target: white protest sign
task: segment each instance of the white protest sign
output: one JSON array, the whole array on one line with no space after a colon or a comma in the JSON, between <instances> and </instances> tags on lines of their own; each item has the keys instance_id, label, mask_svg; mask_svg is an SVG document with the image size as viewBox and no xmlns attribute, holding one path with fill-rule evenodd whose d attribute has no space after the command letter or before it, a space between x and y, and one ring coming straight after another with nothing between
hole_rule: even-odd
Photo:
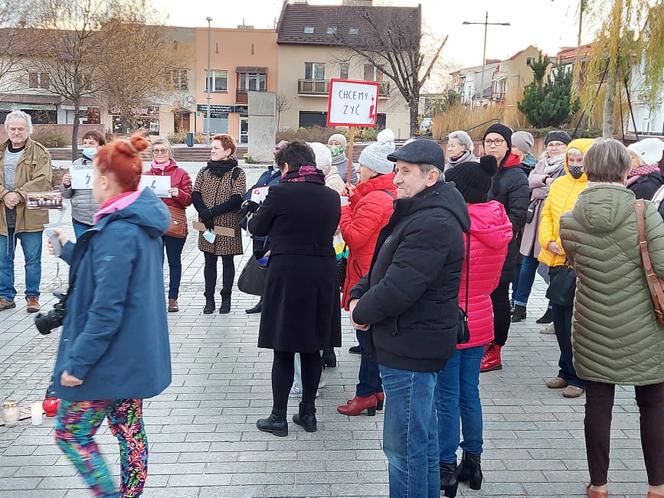
<instances>
[{"instance_id":1,"label":"white protest sign","mask_svg":"<svg viewBox=\"0 0 664 498\"><path fill-rule=\"evenodd\" d=\"M139 190L146 188L150 188L158 197L165 198L171 198L169 191L171 187L171 180L169 176L164 176L142 175L139 184Z\"/></svg>"},{"instance_id":2,"label":"white protest sign","mask_svg":"<svg viewBox=\"0 0 664 498\"><path fill-rule=\"evenodd\" d=\"M349 126L376 127L379 83L374 82L332 79L329 86L327 126Z\"/></svg>"},{"instance_id":3,"label":"white protest sign","mask_svg":"<svg viewBox=\"0 0 664 498\"><path fill-rule=\"evenodd\" d=\"M259 204L265 201L266 198L269 190L269 186L265 186L263 187L258 187L253 189L251 195L251 201L255 202Z\"/></svg>"},{"instance_id":4,"label":"white protest sign","mask_svg":"<svg viewBox=\"0 0 664 498\"><path fill-rule=\"evenodd\" d=\"M70 167L71 183L71 188L75 190L87 190L92 189L93 179L93 163L87 164L74 164Z\"/></svg>"}]
</instances>

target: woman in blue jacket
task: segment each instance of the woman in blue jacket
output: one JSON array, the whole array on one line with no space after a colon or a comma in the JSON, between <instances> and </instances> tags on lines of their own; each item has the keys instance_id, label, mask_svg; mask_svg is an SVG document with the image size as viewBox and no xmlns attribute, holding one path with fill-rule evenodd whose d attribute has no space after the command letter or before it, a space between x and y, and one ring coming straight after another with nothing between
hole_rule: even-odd
<instances>
[{"instance_id":1,"label":"woman in blue jacket","mask_svg":"<svg viewBox=\"0 0 664 498\"><path fill-rule=\"evenodd\" d=\"M101 207L94 217L94 226L73 243L58 231L63 248L60 257L70 265L69 287L66 304L66 310L53 379L55 396L61 399L55 426L55 438L58 445L79 471L95 496L140 496L147 476L148 445L142 417L142 400L160 394L171 382L170 355L162 270L162 236L170 222L168 210L150 189L137 191L142 168L139 153L149 145L143 136L135 135L128 139L117 140L101 148L94 161L93 195ZM120 446L121 464L121 487L119 492L93 438L105 417Z\"/></svg>"}]
</instances>

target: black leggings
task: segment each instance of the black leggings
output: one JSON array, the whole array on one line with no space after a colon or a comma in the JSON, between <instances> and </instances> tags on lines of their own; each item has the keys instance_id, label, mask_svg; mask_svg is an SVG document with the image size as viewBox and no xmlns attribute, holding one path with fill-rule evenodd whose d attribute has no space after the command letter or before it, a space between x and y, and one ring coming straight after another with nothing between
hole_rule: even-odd
<instances>
[{"instance_id":1,"label":"black leggings","mask_svg":"<svg viewBox=\"0 0 664 498\"><path fill-rule=\"evenodd\" d=\"M501 282L491 295L494 317L494 329L495 343L502 347L506 344L511 321L509 294L509 288L510 282Z\"/></svg>"},{"instance_id":2,"label":"black leggings","mask_svg":"<svg viewBox=\"0 0 664 498\"><path fill-rule=\"evenodd\" d=\"M204 252L204 269L205 291L204 295L208 299L214 298L217 279L217 261L219 257L222 259L222 271L223 269L221 296L230 296L231 294L235 273L234 256L218 256Z\"/></svg>"},{"instance_id":3,"label":"black leggings","mask_svg":"<svg viewBox=\"0 0 664 498\"><path fill-rule=\"evenodd\" d=\"M272 372L273 410L275 413L285 415L287 408L288 400L294 378L294 352L275 351L273 360ZM318 351L311 353L300 353L303 392L302 403L307 404L314 404L316 394L322 371L322 361L320 353Z\"/></svg>"}]
</instances>

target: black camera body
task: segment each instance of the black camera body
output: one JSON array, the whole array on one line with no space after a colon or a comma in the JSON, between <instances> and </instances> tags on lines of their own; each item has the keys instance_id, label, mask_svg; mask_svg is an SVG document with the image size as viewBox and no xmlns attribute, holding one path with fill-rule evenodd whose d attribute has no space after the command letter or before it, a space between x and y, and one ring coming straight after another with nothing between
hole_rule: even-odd
<instances>
[{"instance_id":1,"label":"black camera body","mask_svg":"<svg viewBox=\"0 0 664 498\"><path fill-rule=\"evenodd\" d=\"M53 294L58 300L51 311L50 309L46 314L38 313L35 317L35 324L39 332L43 335L48 335L55 329L62 326L66 312L66 308L67 294L56 292Z\"/></svg>"}]
</instances>

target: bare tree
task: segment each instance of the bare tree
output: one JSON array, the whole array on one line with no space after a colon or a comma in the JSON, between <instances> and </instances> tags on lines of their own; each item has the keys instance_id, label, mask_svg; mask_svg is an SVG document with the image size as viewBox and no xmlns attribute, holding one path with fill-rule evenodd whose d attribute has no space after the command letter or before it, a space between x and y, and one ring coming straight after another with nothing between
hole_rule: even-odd
<instances>
[{"instance_id":1,"label":"bare tree","mask_svg":"<svg viewBox=\"0 0 664 498\"><path fill-rule=\"evenodd\" d=\"M418 131L418 114L421 89L430 76L433 68L439 59L447 40L447 36L442 40L437 40L434 45L434 50L429 58L422 50L421 9L367 9L361 11L360 20L362 25L359 30L360 36L351 34L345 30L335 35L338 41L349 49L351 53L367 61L393 82L408 105L410 118L410 133L413 137Z\"/></svg>"},{"instance_id":2,"label":"bare tree","mask_svg":"<svg viewBox=\"0 0 664 498\"><path fill-rule=\"evenodd\" d=\"M23 41L24 29L26 22L26 13L29 9L29 3L16 0L4 0L0 5L0 91L10 86L8 79L11 75L18 70L23 50Z\"/></svg>"},{"instance_id":3,"label":"bare tree","mask_svg":"<svg viewBox=\"0 0 664 498\"><path fill-rule=\"evenodd\" d=\"M290 109L290 104L288 100L286 95L281 91L276 97L276 101L277 123L277 131L279 131L281 114L282 112Z\"/></svg>"}]
</instances>

